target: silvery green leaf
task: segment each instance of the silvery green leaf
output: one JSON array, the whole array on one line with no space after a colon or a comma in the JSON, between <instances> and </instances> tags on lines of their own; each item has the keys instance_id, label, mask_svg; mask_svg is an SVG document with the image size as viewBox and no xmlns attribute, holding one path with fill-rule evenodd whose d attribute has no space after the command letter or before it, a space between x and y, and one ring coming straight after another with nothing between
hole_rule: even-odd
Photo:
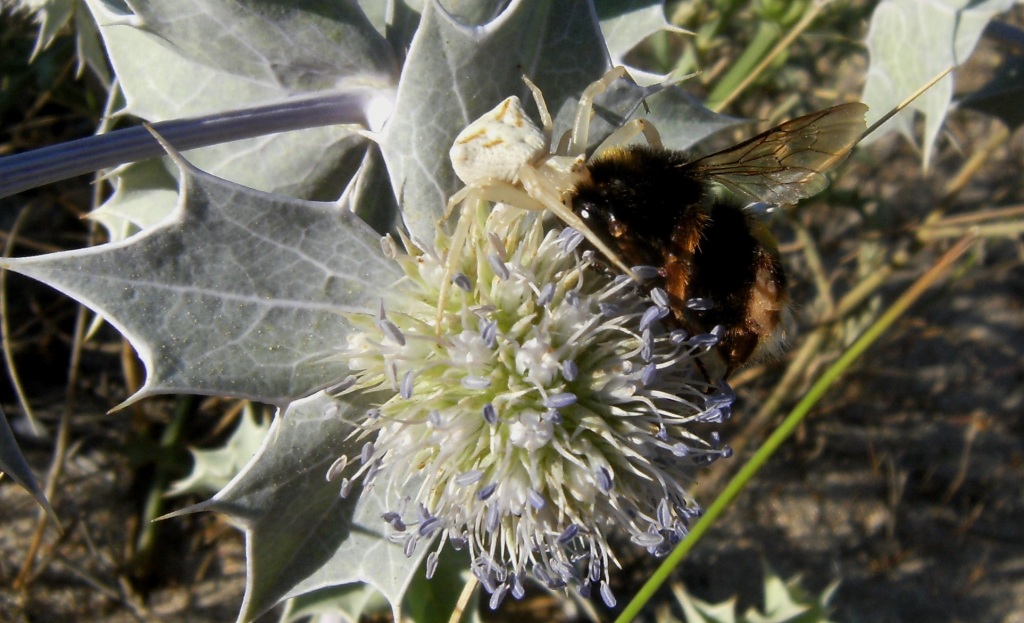
<instances>
[{"instance_id":1,"label":"silvery green leaf","mask_svg":"<svg viewBox=\"0 0 1024 623\"><path fill-rule=\"evenodd\" d=\"M364 15L367 20L380 36L386 38L388 29L391 25L389 22L389 13L393 12L388 5L393 3L386 1L364 1L358 3Z\"/></svg>"},{"instance_id":2,"label":"silvery green leaf","mask_svg":"<svg viewBox=\"0 0 1024 623\"><path fill-rule=\"evenodd\" d=\"M993 16L1006 10L1014 4L1014 0L987 0L970 3L964 0L883 0L874 11L867 39L871 62L862 100L870 106L867 120L869 125L945 69L961 65L972 52L983 30ZM910 108L921 112L926 119L922 140L923 164L927 169L933 147L950 104L953 91L953 76L947 76L911 104ZM912 116L904 114L890 120L867 141L874 140L890 129L899 131L913 141Z\"/></svg>"},{"instance_id":3,"label":"silvery green leaf","mask_svg":"<svg viewBox=\"0 0 1024 623\"><path fill-rule=\"evenodd\" d=\"M126 112L152 121L193 116L268 102L298 94L326 91L353 80L388 76L397 70L389 47L353 3L307 1L302 3L238 2L131 2L128 6L111 0L86 0L101 30L108 54L126 98ZM303 37L301 45L295 45L297 36Z\"/></svg>"},{"instance_id":4,"label":"silvery green leaf","mask_svg":"<svg viewBox=\"0 0 1024 623\"><path fill-rule=\"evenodd\" d=\"M675 595L684 614L684 620L688 623L737 623L736 608L737 597L717 603L705 602L689 594L683 586L680 590L674 591Z\"/></svg>"},{"instance_id":5,"label":"silvery green leaf","mask_svg":"<svg viewBox=\"0 0 1024 623\"><path fill-rule=\"evenodd\" d=\"M113 180L114 191L102 205L87 216L104 226L110 234L110 239L116 241L121 240L136 232L153 226L165 219L176 204L177 193L177 182L160 161L150 160L133 163L124 167L118 176Z\"/></svg>"},{"instance_id":6,"label":"silvery green leaf","mask_svg":"<svg viewBox=\"0 0 1024 623\"><path fill-rule=\"evenodd\" d=\"M88 67L108 89L112 83L112 77L100 35L98 26L86 9L84 3L79 0L75 0L74 25L76 40L76 52L78 56L78 62L77 73L81 74L84 67Z\"/></svg>"},{"instance_id":7,"label":"silvery green leaf","mask_svg":"<svg viewBox=\"0 0 1024 623\"><path fill-rule=\"evenodd\" d=\"M3 261L5 267L47 283L100 313L130 340L147 368L149 378L133 399L167 391L245 397L280 405L327 385L347 374L345 363L332 358L350 328L339 312L372 309L379 299L381 286L398 278L398 268L382 256L379 236L356 216L331 204L307 202L258 192L203 173L177 157L182 193L169 218L128 240L86 249Z\"/></svg>"},{"instance_id":8,"label":"silvery green leaf","mask_svg":"<svg viewBox=\"0 0 1024 623\"><path fill-rule=\"evenodd\" d=\"M50 45L72 18L75 6L75 0L16 0L13 4L18 7L33 14L33 18L39 26L32 56L34 57L41 51Z\"/></svg>"},{"instance_id":9,"label":"silvery green leaf","mask_svg":"<svg viewBox=\"0 0 1024 623\"><path fill-rule=\"evenodd\" d=\"M390 604L372 585L364 583L354 583L314 591L289 599L286 603L280 619L281 623L303 622L308 623L357 623L361 620L366 620L372 615L390 611Z\"/></svg>"},{"instance_id":10,"label":"silvery green leaf","mask_svg":"<svg viewBox=\"0 0 1024 623\"><path fill-rule=\"evenodd\" d=\"M0 471L28 492L45 511L56 526L60 529L60 523L55 513L38 484L32 471L18 445L5 413L0 407Z\"/></svg>"},{"instance_id":11,"label":"silvery green leaf","mask_svg":"<svg viewBox=\"0 0 1024 623\"><path fill-rule=\"evenodd\" d=\"M736 596L718 603L704 602L690 595L682 585L673 591L688 623L828 623L829 604L838 583L833 583L819 595L810 595L801 587L799 575L785 582L764 562L763 611L753 607L748 608L742 615L738 613Z\"/></svg>"},{"instance_id":12,"label":"silvery green leaf","mask_svg":"<svg viewBox=\"0 0 1024 623\"><path fill-rule=\"evenodd\" d=\"M646 100L649 113L640 108L630 118L642 117L650 120L657 128L666 147L678 150L688 150L715 133L745 122L744 120L719 114L709 110L680 88L673 86L654 94Z\"/></svg>"},{"instance_id":13,"label":"silvery green leaf","mask_svg":"<svg viewBox=\"0 0 1024 623\"><path fill-rule=\"evenodd\" d=\"M396 607L427 549L423 543L411 559L403 555L402 547L384 538L385 523L379 518L383 510L375 495L356 489L348 498L339 497L339 483L326 481L327 470L340 455L357 456L365 440L350 438L354 421L358 421L381 396L356 393L343 402L321 393L291 404L276 419L262 448L246 469L210 501L192 510L212 510L227 513L247 531L247 587L239 620L252 620L283 599L356 582L367 582L376 588Z\"/></svg>"},{"instance_id":14,"label":"silvery green leaf","mask_svg":"<svg viewBox=\"0 0 1024 623\"><path fill-rule=\"evenodd\" d=\"M745 612L741 620L747 623L780 623L784 622L815 623L828 623L830 609L828 605L838 585L838 581L831 584L819 595L809 594L801 585L801 576L796 576L784 581L766 561L762 561L764 575L763 588L763 612L751 607Z\"/></svg>"},{"instance_id":15,"label":"silvery green leaf","mask_svg":"<svg viewBox=\"0 0 1024 623\"><path fill-rule=\"evenodd\" d=\"M396 200L391 191L389 174L380 149L370 149L365 152L361 164L346 189L341 206L352 210L377 232L395 232L400 225L400 216Z\"/></svg>"},{"instance_id":16,"label":"silvery green leaf","mask_svg":"<svg viewBox=\"0 0 1024 623\"><path fill-rule=\"evenodd\" d=\"M398 68L390 47L353 3L306 0L300 3L236 2L131 2L130 7L112 0L86 0L100 28L106 50L126 101L122 113L132 114L152 122L197 117L293 100L297 98L370 87L382 94L374 103L391 99ZM367 141L346 126L334 125L277 133L190 151L189 159L206 171L249 187L305 199L334 200L340 196L367 148Z\"/></svg>"},{"instance_id":17,"label":"silvery green leaf","mask_svg":"<svg viewBox=\"0 0 1024 623\"><path fill-rule=\"evenodd\" d=\"M135 16L129 21L140 30L157 36L184 58L233 76L248 77L251 81L290 93L328 90L347 77L362 74L387 75L395 71L391 50L356 3L325 0L293 0L289 2L275 2L264 0L178 0L171 2L156 0L127 0Z\"/></svg>"},{"instance_id":18,"label":"silvery green leaf","mask_svg":"<svg viewBox=\"0 0 1024 623\"><path fill-rule=\"evenodd\" d=\"M31 13L39 27L32 55L33 59L59 36L73 20L76 49L78 60L77 73L80 74L87 65L105 86L111 83L110 72L101 48L96 45L98 38L96 27L77 0L14 0L11 4Z\"/></svg>"},{"instance_id":19,"label":"silvery green leaf","mask_svg":"<svg viewBox=\"0 0 1024 623\"><path fill-rule=\"evenodd\" d=\"M192 469L188 476L173 483L167 493L168 496L182 495L188 493L210 495L222 489L233 479L252 458L260 447L270 427L269 423L262 424L256 421L255 410L251 404L247 402L235 430L222 446L211 449L190 449L193 461Z\"/></svg>"},{"instance_id":20,"label":"silvery green leaf","mask_svg":"<svg viewBox=\"0 0 1024 623\"><path fill-rule=\"evenodd\" d=\"M500 17L510 3L509 0L477 0L473 2L466 2L462 0L436 0L435 4L452 19L466 26L484 25Z\"/></svg>"},{"instance_id":21,"label":"silvery green leaf","mask_svg":"<svg viewBox=\"0 0 1024 623\"><path fill-rule=\"evenodd\" d=\"M370 21L382 36L386 39L398 56L403 56L408 49L417 29L421 13L423 9L423 0L377 0L359 2Z\"/></svg>"},{"instance_id":22,"label":"silvery green leaf","mask_svg":"<svg viewBox=\"0 0 1024 623\"><path fill-rule=\"evenodd\" d=\"M601 27L613 64L618 65L624 64L624 59L627 53L649 36L662 30L679 30L668 23L665 17L664 0L597 0L595 4Z\"/></svg>"}]
</instances>

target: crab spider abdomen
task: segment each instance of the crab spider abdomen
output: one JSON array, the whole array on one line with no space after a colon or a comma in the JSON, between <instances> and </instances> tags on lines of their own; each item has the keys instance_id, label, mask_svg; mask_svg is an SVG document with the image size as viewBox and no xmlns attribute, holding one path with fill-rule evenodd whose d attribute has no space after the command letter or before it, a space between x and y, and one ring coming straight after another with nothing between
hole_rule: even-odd
<instances>
[{"instance_id":1,"label":"crab spider abdomen","mask_svg":"<svg viewBox=\"0 0 1024 623\"><path fill-rule=\"evenodd\" d=\"M472 123L458 134L449 153L453 169L461 181L468 186L487 180L503 181L513 184L519 183L519 172L523 166L531 164L548 153L549 148L543 133L526 114L518 97L512 96L504 100L496 107Z\"/></svg>"}]
</instances>

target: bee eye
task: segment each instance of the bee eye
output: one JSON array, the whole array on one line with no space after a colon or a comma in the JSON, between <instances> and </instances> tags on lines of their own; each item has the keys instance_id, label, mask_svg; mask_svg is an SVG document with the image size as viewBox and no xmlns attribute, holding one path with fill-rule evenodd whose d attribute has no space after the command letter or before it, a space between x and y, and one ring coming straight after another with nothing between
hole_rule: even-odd
<instances>
[{"instance_id":1,"label":"bee eye","mask_svg":"<svg viewBox=\"0 0 1024 623\"><path fill-rule=\"evenodd\" d=\"M577 215L588 225L592 227L603 228L606 223L615 220L614 216L609 211L602 206L598 205L593 207L588 202L578 209Z\"/></svg>"}]
</instances>

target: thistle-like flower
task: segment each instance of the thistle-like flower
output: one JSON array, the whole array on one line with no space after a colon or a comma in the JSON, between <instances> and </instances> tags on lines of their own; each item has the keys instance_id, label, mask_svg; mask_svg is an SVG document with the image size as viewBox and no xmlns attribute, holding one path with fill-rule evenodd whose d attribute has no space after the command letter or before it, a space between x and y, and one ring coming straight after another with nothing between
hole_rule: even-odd
<instances>
[{"instance_id":1,"label":"thistle-like flower","mask_svg":"<svg viewBox=\"0 0 1024 623\"><path fill-rule=\"evenodd\" d=\"M401 254L388 239L384 247L404 269L405 277L386 292L377 314L352 315L356 328L342 353L356 376L347 391L393 390L394 396L367 414L358 434L366 438L357 473L341 481L344 496L359 479L367 487L380 487L394 509L381 517L410 556L420 542L438 540L426 563L431 576L444 544L469 549L474 573L490 594L493 608L509 593L521 598L527 573L550 588L574 587L587 596L595 584L609 607L615 603L608 581L615 560L608 538L619 531L654 554L664 554L684 536L700 508L684 488L698 468L730 453L710 426L729 416L733 396L727 386L709 386L695 360L716 342L716 335L687 335L683 330L668 330L661 321L669 314L667 295L656 287L646 294L627 278L613 278L594 267L591 253L578 251L582 236L572 229L544 231L541 215L500 205L472 208L472 226L458 258L443 260L430 253ZM447 261L457 261L454 284L437 313ZM338 475L351 460L343 456L328 475ZM651 275L651 267L637 267L636 273Z\"/></svg>"}]
</instances>

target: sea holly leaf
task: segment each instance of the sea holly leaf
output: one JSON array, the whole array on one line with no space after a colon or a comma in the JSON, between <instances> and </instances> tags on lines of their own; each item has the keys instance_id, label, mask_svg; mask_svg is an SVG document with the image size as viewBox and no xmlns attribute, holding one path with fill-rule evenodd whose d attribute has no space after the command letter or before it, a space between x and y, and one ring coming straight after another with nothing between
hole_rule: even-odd
<instances>
[{"instance_id":1,"label":"sea holly leaf","mask_svg":"<svg viewBox=\"0 0 1024 623\"><path fill-rule=\"evenodd\" d=\"M828 623L829 604L838 586L838 581L832 583L819 595L810 594L801 586L801 577L798 575L784 581L765 560L762 564L764 575L764 608L762 613L755 608L749 608L741 619L746 623Z\"/></svg>"},{"instance_id":2,"label":"sea holly leaf","mask_svg":"<svg viewBox=\"0 0 1024 623\"><path fill-rule=\"evenodd\" d=\"M101 30L106 48L126 99L125 112L153 121L201 115L223 110L230 110L292 96L333 89L353 80L392 76L397 69L390 48L353 3L200 2L153 3L142 0L127 5L107 0L86 0ZM302 45L295 45L296 32L302 36ZM159 79L154 79L153 67L160 67ZM289 30L279 30L282 19Z\"/></svg>"},{"instance_id":3,"label":"sea holly leaf","mask_svg":"<svg viewBox=\"0 0 1024 623\"><path fill-rule=\"evenodd\" d=\"M87 215L102 225L109 231L111 241L119 241L138 231L151 227L168 217L176 204L177 192L177 181L159 160L151 159L126 165L113 181L114 192L100 207Z\"/></svg>"},{"instance_id":4,"label":"sea holly leaf","mask_svg":"<svg viewBox=\"0 0 1024 623\"><path fill-rule=\"evenodd\" d=\"M640 116L643 111L643 117L652 121L658 129L665 147L677 150L688 150L710 136L725 129L744 123L745 120L718 114L706 108L683 90L674 86L658 92L645 100L648 111L638 110L634 117Z\"/></svg>"},{"instance_id":5,"label":"sea holly leaf","mask_svg":"<svg viewBox=\"0 0 1024 623\"><path fill-rule=\"evenodd\" d=\"M418 26L424 0L376 0L378 1L360 2L360 6L373 26L389 43L397 56L402 57L409 48Z\"/></svg>"},{"instance_id":6,"label":"sea holly leaf","mask_svg":"<svg viewBox=\"0 0 1024 623\"><path fill-rule=\"evenodd\" d=\"M681 585L673 590L683 611L686 623L828 623L829 602L834 595L838 582L831 584L819 595L810 595L801 587L799 575L786 581L780 578L766 562L762 564L764 572L764 611L751 607L741 615L737 612L737 597L718 603L704 602L690 595Z\"/></svg>"},{"instance_id":7,"label":"sea holly leaf","mask_svg":"<svg viewBox=\"0 0 1024 623\"><path fill-rule=\"evenodd\" d=\"M55 513L38 484L32 471L18 445L5 413L0 407L0 472L8 476L29 493L44 510L57 527L61 530L61 525Z\"/></svg>"},{"instance_id":8,"label":"sea holly leaf","mask_svg":"<svg viewBox=\"0 0 1024 623\"><path fill-rule=\"evenodd\" d=\"M459 0L436 0L437 6L453 19L458 22L467 26L483 25L499 17L509 3L508 0L480 0L470 3Z\"/></svg>"},{"instance_id":9,"label":"sea holly leaf","mask_svg":"<svg viewBox=\"0 0 1024 623\"><path fill-rule=\"evenodd\" d=\"M270 423L262 424L256 420L255 409L248 402L235 430L223 446L211 449L190 449L193 460L193 468L188 476L173 483L167 494L172 496L190 493L209 495L221 490L235 477L257 452L266 436L270 427Z\"/></svg>"},{"instance_id":10,"label":"sea holly leaf","mask_svg":"<svg viewBox=\"0 0 1024 623\"><path fill-rule=\"evenodd\" d=\"M78 0L15 0L12 4L31 13L39 27L32 55L33 60L44 50L51 45L73 20L74 24L73 30L78 61L77 66L77 74L81 75L85 67L89 68L102 83L109 86L111 82L110 71L101 47L97 45L98 37L96 27Z\"/></svg>"},{"instance_id":11,"label":"sea holly leaf","mask_svg":"<svg viewBox=\"0 0 1024 623\"><path fill-rule=\"evenodd\" d=\"M357 582L371 583L396 608L428 548L421 546L411 558L406 556L401 546L385 538L378 495L356 489L347 498L339 495L339 483L326 480L328 469L340 455L358 456L366 440L350 437L354 422L364 418L367 410L382 399L378 394L356 393L342 402L322 392L289 405L275 421L262 448L244 471L210 501L196 508L224 512L244 527L247 538L247 586L239 620L252 620L282 600L315 591Z\"/></svg>"},{"instance_id":12,"label":"sea holly leaf","mask_svg":"<svg viewBox=\"0 0 1024 623\"><path fill-rule=\"evenodd\" d=\"M736 612L736 606L737 598L735 597L716 604L700 600L690 595L683 587L675 593L677 598L683 610L685 623L736 623L737 619Z\"/></svg>"},{"instance_id":13,"label":"sea holly leaf","mask_svg":"<svg viewBox=\"0 0 1024 623\"><path fill-rule=\"evenodd\" d=\"M644 0L640 3L633 0L596 0L595 5L602 30L613 64L618 65L624 64L625 55L652 34L664 30L680 31L666 20L663 0Z\"/></svg>"},{"instance_id":14,"label":"sea holly leaf","mask_svg":"<svg viewBox=\"0 0 1024 623\"><path fill-rule=\"evenodd\" d=\"M74 29L76 37L76 50L78 61L77 73L81 74L84 67L88 67L109 90L113 80L107 57L102 44L98 26L81 0L74 0L76 8L74 14Z\"/></svg>"},{"instance_id":15,"label":"sea holly leaf","mask_svg":"<svg viewBox=\"0 0 1024 623\"><path fill-rule=\"evenodd\" d=\"M379 236L356 216L331 204L302 201L258 192L199 171L177 156L181 194L171 216L155 227L124 241L86 249L3 261L5 267L47 283L103 315L132 342L150 374L134 399L165 392L239 396L277 404L308 394L344 376L346 365L332 357L349 329L340 312L373 309L380 295L380 285L395 280L398 270L381 254Z\"/></svg>"},{"instance_id":16,"label":"sea holly leaf","mask_svg":"<svg viewBox=\"0 0 1024 623\"><path fill-rule=\"evenodd\" d=\"M133 2L130 7L108 0L86 0L100 28L107 53L118 76L125 103L121 112L152 121L189 118L261 106L313 95L372 89L382 96L365 98L366 109L352 111L353 123L361 123L370 113L368 106L392 99L398 69L390 47L362 14L355 3L277 3L261 2L167 3ZM337 200L370 144L348 126L332 125L267 135L190 151L188 159L204 170L248 187L304 199ZM296 32L301 34L303 45L293 45Z\"/></svg>"},{"instance_id":17,"label":"sea holly leaf","mask_svg":"<svg viewBox=\"0 0 1024 623\"><path fill-rule=\"evenodd\" d=\"M353 211L377 232L396 232L400 226L400 216L396 200L391 191L388 170L379 149L371 149L366 152L356 174L352 178L340 203L344 207Z\"/></svg>"},{"instance_id":18,"label":"sea holly leaf","mask_svg":"<svg viewBox=\"0 0 1024 623\"><path fill-rule=\"evenodd\" d=\"M1016 0L985 0L978 2L963 0L884 0L874 11L867 39L871 62L862 100L870 106L868 122L873 122L945 69L961 65L972 52L985 27L993 16L1010 8ZM910 107L924 114L925 124L922 140L923 164L927 169L933 147L952 99L953 77L947 76L914 101ZM881 128L898 130L913 141L912 116L898 114ZM884 135L884 130L874 134L871 139Z\"/></svg>"},{"instance_id":19,"label":"sea holly leaf","mask_svg":"<svg viewBox=\"0 0 1024 623\"><path fill-rule=\"evenodd\" d=\"M354 623L364 620L372 620L372 615L387 612L390 608L389 602L371 585L364 583L356 583L322 589L301 595L288 600L279 622L284 623L299 621L311 623L331 622Z\"/></svg>"},{"instance_id":20,"label":"sea holly leaf","mask_svg":"<svg viewBox=\"0 0 1024 623\"><path fill-rule=\"evenodd\" d=\"M72 18L75 7L75 0L16 0L15 5L32 13L35 20L39 27L34 48L32 54L32 59L51 44Z\"/></svg>"},{"instance_id":21,"label":"sea holly leaf","mask_svg":"<svg viewBox=\"0 0 1024 623\"><path fill-rule=\"evenodd\" d=\"M341 78L361 74L392 74L395 70L390 48L356 3L319 0L291 0L287 2L262 0L181 0L171 3L158 0L130 0L126 3L132 8L140 28L157 36L175 48L184 57L232 75L246 76L259 83L278 86L288 92L311 92L333 88Z\"/></svg>"}]
</instances>

